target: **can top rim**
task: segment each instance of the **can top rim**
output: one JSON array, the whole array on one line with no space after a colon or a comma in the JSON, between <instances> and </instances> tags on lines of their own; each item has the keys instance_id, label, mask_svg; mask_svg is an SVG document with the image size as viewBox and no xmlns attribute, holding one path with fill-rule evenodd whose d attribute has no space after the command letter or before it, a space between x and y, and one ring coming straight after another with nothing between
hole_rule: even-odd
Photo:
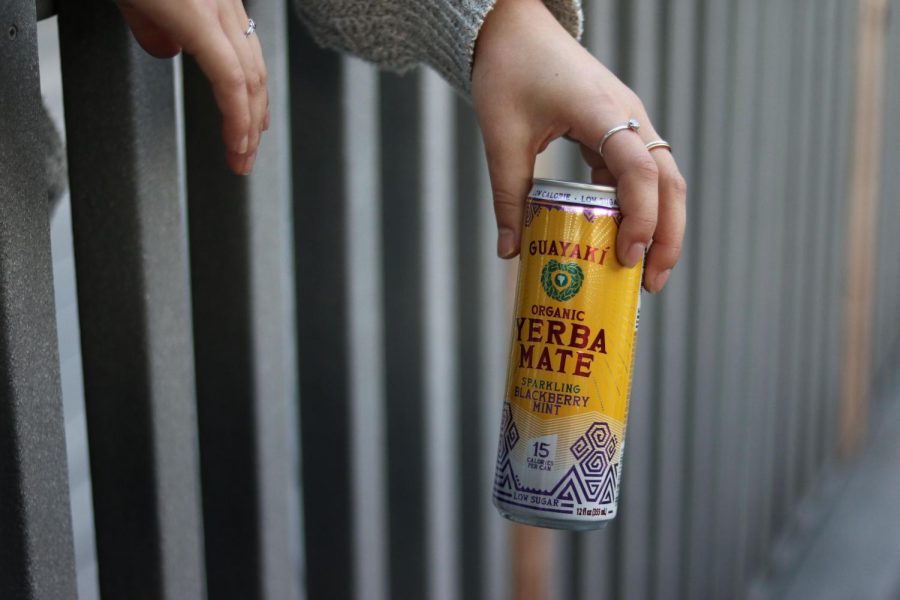
<instances>
[{"instance_id":1,"label":"can top rim","mask_svg":"<svg viewBox=\"0 0 900 600\"><path fill-rule=\"evenodd\" d=\"M542 185L540 184L565 186L563 187L606 193L615 197L616 193L616 188L611 186L590 184L545 178L533 178L533 185Z\"/></svg>"}]
</instances>

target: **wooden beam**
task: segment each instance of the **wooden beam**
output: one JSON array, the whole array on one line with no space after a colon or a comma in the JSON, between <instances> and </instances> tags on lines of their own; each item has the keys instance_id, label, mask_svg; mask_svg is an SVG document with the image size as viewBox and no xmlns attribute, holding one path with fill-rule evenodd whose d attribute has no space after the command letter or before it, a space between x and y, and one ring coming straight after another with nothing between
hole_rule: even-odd
<instances>
[{"instance_id":1,"label":"wooden beam","mask_svg":"<svg viewBox=\"0 0 900 600\"><path fill-rule=\"evenodd\" d=\"M854 455L864 439L867 428L871 373L872 319L875 280L876 239L884 111L886 28L888 7L887 0L859 0L858 7L855 102L853 118L853 155L850 180L846 271L845 280L843 330L843 365L838 448L840 456L845 459Z\"/></svg>"}]
</instances>

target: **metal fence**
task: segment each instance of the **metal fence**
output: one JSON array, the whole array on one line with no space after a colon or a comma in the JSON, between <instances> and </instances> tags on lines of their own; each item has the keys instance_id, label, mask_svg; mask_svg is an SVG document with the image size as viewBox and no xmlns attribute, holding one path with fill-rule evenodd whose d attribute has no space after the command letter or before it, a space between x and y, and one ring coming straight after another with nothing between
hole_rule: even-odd
<instances>
[{"instance_id":1,"label":"metal fence","mask_svg":"<svg viewBox=\"0 0 900 600\"><path fill-rule=\"evenodd\" d=\"M314 46L282 0L249 0L271 72L273 124L251 178L229 175L220 154L215 106L196 67L151 59L138 50L109 2L58 2L60 36L96 558L102 598L412 598L740 598L767 570L774 540L791 532L796 508L836 459L842 362L846 220L853 204L850 176L856 8L841 0L606 0L586 3L586 45L636 89L674 149L691 186L689 230L683 259L663 295L644 298L619 520L604 531L581 535L512 530L488 501L510 322L512 267L495 258L489 182L470 108L433 74L423 70L402 78ZM0 1L0 481L0 598L66 599L76 595L42 150L36 132L39 106L34 1ZM898 223L900 121L886 120L871 378L895 370L900 350L900 254L891 236ZM555 144L539 162L540 175L584 178L573 149ZM887 108L900 106L900 29L890 29Z\"/></svg>"}]
</instances>

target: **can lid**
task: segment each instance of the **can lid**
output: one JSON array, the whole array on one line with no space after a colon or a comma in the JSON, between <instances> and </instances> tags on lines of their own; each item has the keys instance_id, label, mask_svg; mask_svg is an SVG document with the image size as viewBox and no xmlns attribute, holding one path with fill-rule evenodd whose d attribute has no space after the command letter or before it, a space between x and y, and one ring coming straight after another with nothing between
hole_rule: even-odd
<instances>
[{"instance_id":1,"label":"can lid","mask_svg":"<svg viewBox=\"0 0 900 600\"><path fill-rule=\"evenodd\" d=\"M596 185L541 178L535 178L528 196L532 198L557 202L577 204L605 208L618 208L616 192L616 188L610 186Z\"/></svg>"}]
</instances>

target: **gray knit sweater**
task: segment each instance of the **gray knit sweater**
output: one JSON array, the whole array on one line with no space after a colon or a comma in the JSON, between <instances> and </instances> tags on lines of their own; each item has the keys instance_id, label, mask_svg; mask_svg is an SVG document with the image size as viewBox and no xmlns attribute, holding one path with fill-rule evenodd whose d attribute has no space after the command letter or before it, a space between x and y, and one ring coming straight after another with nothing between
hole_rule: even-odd
<instances>
[{"instance_id":1,"label":"gray knit sweater","mask_svg":"<svg viewBox=\"0 0 900 600\"><path fill-rule=\"evenodd\" d=\"M293 0L295 8L319 45L348 52L401 73L422 62L432 67L465 96L469 95L474 46L480 27L496 0ZM543 0L550 11L573 36L579 39L582 31L581 0Z\"/></svg>"}]
</instances>

